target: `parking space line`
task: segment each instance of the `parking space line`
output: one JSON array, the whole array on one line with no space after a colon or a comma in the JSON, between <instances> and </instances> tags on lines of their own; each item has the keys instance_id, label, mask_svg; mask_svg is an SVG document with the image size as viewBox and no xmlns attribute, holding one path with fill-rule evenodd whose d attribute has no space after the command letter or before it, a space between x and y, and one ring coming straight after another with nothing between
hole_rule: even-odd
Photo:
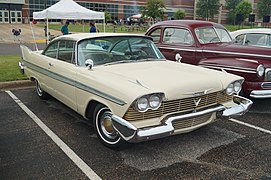
<instances>
[{"instance_id":1,"label":"parking space line","mask_svg":"<svg viewBox=\"0 0 271 180\"><path fill-rule=\"evenodd\" d=\"M265 133L271 134L271 131L269 130L264 129L260 127L246 123L235 119L230 118L232 119L229 119L229 120L239 124L244 125L257 130L261 131Z\"/></svg>"},{"instance_id":2,"label":"parking space line","mask_svg":"<svg viewBox=\"0 0 271 180\"><path fill-rule=\"evenodd\" d=\"M74 163L79 167L88 178L92 180L92 179L95 180L101 179L82 159L67 145L52 131L40 120L37 116L20 101L11 91L5 91L23 110L27 113L29 117L31 117L34 122L51 138Z\"/></svg>"}]
</instances>

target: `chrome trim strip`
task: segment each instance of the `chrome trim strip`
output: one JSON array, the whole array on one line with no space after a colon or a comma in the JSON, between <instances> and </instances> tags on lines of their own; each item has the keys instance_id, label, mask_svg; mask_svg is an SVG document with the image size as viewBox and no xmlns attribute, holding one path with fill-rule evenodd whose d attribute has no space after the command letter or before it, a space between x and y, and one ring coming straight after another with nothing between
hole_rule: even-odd
<instances>
[{"instance_id":1,"label":"chrome trim strip","mask_svg":"<svg viewBox=\"0 0 271 180\"><path fill-rule=\"evenodd\" d=\"M244 62L249 62L258 63L258 61L254 60L247 59L241 58L236 58L237 60L246 61Z\"/></svg>"},{"instance_id":2,"label":"chrome trim strip","mask_svg":"<svg viewBox=\"0 0 271 180\"><path fill-rule=\"evenodd\" d=\"M215 67L219 67L224 69L225 68L229 68L236 69L237 68L241 70L254 71L256 72L256 69L252 68L239 67L235 66L225 65L217 65L217 63ZM203 62L200 64L198 65L208 65L212 66L213 65L205 62Z\"/></svg>"},{"instance_id":3,"label":"chrome trim strip","mask_svg":"<svg viewBox=\"0 0 271 180\"><path fill-rule=\"evenodd\" d=\"M271 56L267 55L252 54L246 53L232 52L228 53L230 52L219 51L205 50L201 51L204 52L215 53L230 54L235 55L239 55L244 56L242 55L247 56L251 56L260 57L271 58Z\"/></svg>"},{"instance_id":4,"label":"chrome trim strip","mask_svg":"<svg viewBox=\"0 0 271 180\"><path fill-rule=\"evenodd\" d=\"M255 98L271 98L271 90L254 90L250 93L250 97Z\"/></svg>"},{"instance_id":5,"label":"chrome trim strip","mask_svg":"<svg viewBox=\"0 0 271 180\"><path fill-rule=\"evenodd\" d=\"M173 121L181 121L184 119L188 119L198 117L206 114L213 113L217 113L216 116L218 118L227 119L231 117L238 116L245 114L250 108L253 103L249 99L236 95L233 99L236 104L228 108L222 105L221 105L200 111L196 112L192 112L187 114L178 115L167 117L163 120L162 120L160 125L154 126L149 127L137 128L132 124L124 119L116 115L112 115L112 120L114 128L123 139L129 142L139 142L148 140L161 138L164 137L169 136L174 133ZM203 124L198 125L193 127L196 128L202 126Z\"/></svg>"},{"instance_id":6,"label":"chrome trim strip","mask_svg":"<svg viewBox=\"0 0 271 180\"><path fill-rule=\"evenodd\" d=\"M175 50L185 51L198 52L217 53L226 54L235 55L248 56L263 57L267 58L271 58L271 56L269 55L252 54L248 53L231 52L220 51L204 50L198 50L194 49L196 50L191 49L175 48L167 47L162 45L157 47L166 49Z\"/></svg>"},{"instance_id":7,"label":"chrome trim strip","mask_svg":"<svg viewBox=\"0 0 271 180\"><path fill-rule=\"evenodd\" d=\"M75 87L85 91L91 93L108 100L122 106L126 104L126 102L122 100L105 93L89 86L83 84L79 82L68 78L63 76L56 73L54 73L46 69L31 63L27 61L24 61L26 67L33 70L37 72L45 75L49 77L59 81Z\"/></svg>"},{"instance_id":8,"label":"chrome trim strip","mask_svg":"<svg viewBox=\"0 0 271 180\"><path fill-rule=\"evenodd\" d=\"M199 66L207 68L210 68L222 70L226 70L239 72L243 72L247 73L256 74L256 72L254 71L249 71L238 69L229 68L221 67L212 66L208 65L210 66L206 65L199 65Z\"/></svg>"},{"instance_id":9,"label":"chrome trim strip","mask_svg":"<svg viewBox=\"0 0 271 180\"><path fill-rule=\"evenodd\" d=\"M162 46L158 46L158 48L161 48L173 50L185 51L196 52L203 52L198 50L193 49L189 49L177 48L173 48Z\"/></svg>"}]
</instances>

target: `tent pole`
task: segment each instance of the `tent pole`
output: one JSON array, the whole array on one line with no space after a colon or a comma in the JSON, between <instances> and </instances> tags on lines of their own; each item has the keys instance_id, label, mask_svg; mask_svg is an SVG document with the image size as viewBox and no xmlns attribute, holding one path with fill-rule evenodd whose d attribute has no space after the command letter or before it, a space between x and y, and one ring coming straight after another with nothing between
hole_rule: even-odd
<instances>
[{"instance_id":1,"label":"tent pole","mask_svg":"<svg viewBox=\"0 0 271 180\"><path fill-rule=\"evenodd\" d=\"M46 32L47 34L46 39L47 37L46 46L48 44L49 40L49 34L48 29L49 31L48 24L48 17L46 23L47 23L46 28Z\"/></svg>"},{"instance_id":2,"label":"tent pole","mask_svg":"<svg viewBox=\"0 0 271 180\"><path fill-rule=\"evenodd\" d=\"M103 27L105 33L105 17L103 20L103 24L104 28Z\"/></svg>"},{"instance_id":3,"label":"tent pole","mask_svg":"<svg viewBox=\"0 0 271 180\"><path fill-rule=\"evenodd\" d=\"M33 32L32 22L30 22L30 26L32 34L34 41L36 51L38 51L38 48L37 43L35 37L34 30Z\"/></svg>"},{"instance_id":4,"label":"tent pole","mask_svg":"<svg viewBox=\"0 0 271 180\"><path fill-rule=\"evenodd\" d=\"M85 21L83 19L83 33L84 31L84 27Z\"/></svg>"}]
</instances>

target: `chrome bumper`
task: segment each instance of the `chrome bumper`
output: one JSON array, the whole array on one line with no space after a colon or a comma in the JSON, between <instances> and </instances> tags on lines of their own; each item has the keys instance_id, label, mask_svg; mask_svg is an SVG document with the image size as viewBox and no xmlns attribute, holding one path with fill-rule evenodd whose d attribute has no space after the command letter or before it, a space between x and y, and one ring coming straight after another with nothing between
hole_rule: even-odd
<instances>
[{"instance_id":1,"label":"chrome bumper","mask_svg":"<svg viewBox=\"0 0 271 180\"><path fill-rule=\"evenodd\" d=\"M24 66L22 62L19 62L18 65L22 74L24 74Z\"/></svg>"},{"instance_id":2,"label":"chrome bumper","mask_svg":"<svg viewBox=\"0 0 271 180\"><path fill-rule=\"evenodd\" d=\"M248 111L252 104L252 101L243 97L238 96L234 96L234 102L237 104L229 108L224 107L226 106L220 105L204 110L187 114L172 116L166 118L162 121L160 125L156 126L140 128L137 128L133 125L127 121L122 118L112 114L113 127L125 141L132 142L134 143L149 140L156 139L164 137L169 136L174 133L174 128L172 124L173 121L180 121L184 119L194 118L205 114L212 113L216 113L217 119L221 118L225 119L235 116L239 116L244 114Z\"/></svg>"},{"instance_id":3,"label":"chrome bumper","mask_svg":"<svg viewBox=\"0 0 271 180\"><path fill-rule=\"evenodd\" d=\"M250 97L255 98L271 98L271 90L255 90L251 92Z\"/></svg>"}]
</instances>

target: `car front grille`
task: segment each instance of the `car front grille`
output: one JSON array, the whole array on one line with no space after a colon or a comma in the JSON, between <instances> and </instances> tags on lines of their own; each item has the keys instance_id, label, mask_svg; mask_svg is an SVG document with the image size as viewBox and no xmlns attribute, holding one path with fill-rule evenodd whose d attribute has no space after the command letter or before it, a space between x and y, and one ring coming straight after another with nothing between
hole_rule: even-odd
<instances>
[{"instance_id":1,"label":"car front grille","mask_svg":"<svg viewBox=\"0 0 271 180\"><path fill-rule=\"evenodd\" d=\"M265 81L271 81L271 68L267 68L265 72Z\"/></svg>"},{"instance_id":2,"label":"car front grille","mask_svg":"<svg viewBox=\"0 0 271 180\"><path fill-rule=\"evenodd\" d=\"M212 93L196 97L174 100L162 102L162 103L159 109L155 110L149 110L145 112L139 112L136 110L131 106L126 113L123 118L128 121L143 120L154 118L157 118L167 114L181 112L192 111L196 109L197 110L211 106L227 102L232 101L233 97L226 94L222 91ZM196 107L195 103L199 101L200 98L200 102Z\"/></svg>"},{"instance_id":3,"label":"car front grille","mask_svg":"<svg viewBox=\"0 0 271 180\"><path fill-rule=\"evenodd\" d=\"M263 89L271 89L271 82L266 83L265 81L264 83L261 84L263 85L261 85Z\"/></svg>"},{"instance_id":4,"label":"car front grille","mask_svg":"<svg viewBox=\"0 0 271 180\"><path fill-rule=\"evenodd\" d=\"M209 114L204 114L204 115L192 118L180 120L180 121L177 120L172 123L175 130L182 129L183 129L196 126L200 124L202 124L208 121L211 117L212 113L207 113Z\"/></svg>"}]
</instances>

